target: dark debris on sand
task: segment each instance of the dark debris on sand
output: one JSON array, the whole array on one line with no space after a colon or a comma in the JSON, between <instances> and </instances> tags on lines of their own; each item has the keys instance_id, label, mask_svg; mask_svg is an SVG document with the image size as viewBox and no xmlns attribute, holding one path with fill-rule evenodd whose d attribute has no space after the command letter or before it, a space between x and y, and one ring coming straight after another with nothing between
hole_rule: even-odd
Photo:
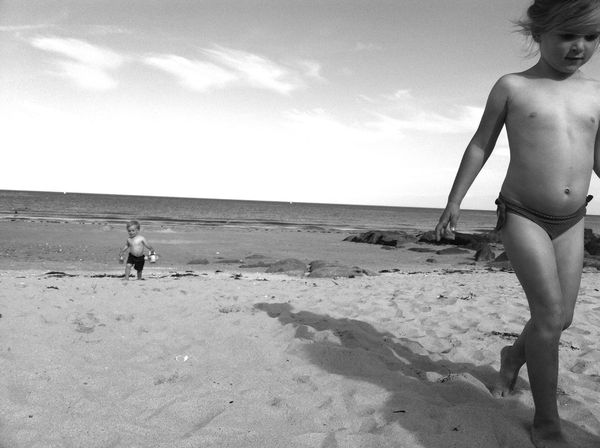
<instances>
[{"instance_id":1,"label":"dark debris on sand","mask_svg":"<svg viewBox=\"0 0 600 448\"><path fill-rule=\"evenodd\" d=\"M75 277L78 275L72 274L68 274L64 272L58 271L50 271L43 274L43 275L47 277L64 278L62 277Z\"/></svg>"}]
</instances>

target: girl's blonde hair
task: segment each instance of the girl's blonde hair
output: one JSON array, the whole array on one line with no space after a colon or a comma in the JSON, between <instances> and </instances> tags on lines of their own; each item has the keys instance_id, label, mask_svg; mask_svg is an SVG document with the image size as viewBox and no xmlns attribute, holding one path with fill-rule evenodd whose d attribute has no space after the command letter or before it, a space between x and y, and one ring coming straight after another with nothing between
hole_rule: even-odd
<instances>
[{"instance_id":1,"label":"girl's blonde hair","mask_svg":"<svg viewBox=\"0 0 600 448\"><path fill-rule=\"evenodd\" d=\"M591 34L600 32L600 0L534 0L533 4L528 8L526 18L516 22L517 25L522 33L533 38L534 41L538 41L540 35L544 33L555 31L572 32L576 34Z\"/></svg>"}]
</instances>

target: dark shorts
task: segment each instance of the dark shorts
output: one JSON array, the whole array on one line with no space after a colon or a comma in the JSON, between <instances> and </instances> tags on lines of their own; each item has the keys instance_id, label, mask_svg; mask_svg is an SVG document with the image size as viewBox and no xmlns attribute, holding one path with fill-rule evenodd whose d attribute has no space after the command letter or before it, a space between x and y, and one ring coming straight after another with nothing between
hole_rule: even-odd
<instances>
[{"instance_id":1,"label":"dark shorts","mask_svg":"<svg viewBox=\"0 0 600 448\"><path fill-rule=\"evenodd\" d=\"M135 256L130 253L129 253L127 261L127 264L133 265L136 271L142 271L144 266L145 261L145 257L143 255L141 256Z\"/></svg>"},{"instance_id":2,"label":"dark shorts","mask_svg":"<svg viewBox=\"0 0 600 448\"><path fill-rule=\"evenodd\" d=\"M506 213L511 213L525 217L539 226L544 229L550 238L554 239L571 228L581 220L586 214L586 206L592 200L593 196L588 195L585 202L574 214L563 216L555 216L549 215L524 207L509 200L500 195L495 202L498 207L497 210L498 222L497 220L496 230L500 230L503 226L506 220Z\"/></svg>"}]
</instances>

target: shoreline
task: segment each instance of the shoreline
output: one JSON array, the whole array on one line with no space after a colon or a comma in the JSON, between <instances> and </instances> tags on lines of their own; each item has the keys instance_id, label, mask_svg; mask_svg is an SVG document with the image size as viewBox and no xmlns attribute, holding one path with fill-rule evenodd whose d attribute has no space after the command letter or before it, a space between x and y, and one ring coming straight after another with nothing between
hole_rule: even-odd
<instances>
[{"instance_id":1,"label":"shoreline","mask_svg":"<svg viewBox=\"0 0 600 448\"><path fill-rule=\"evenodd\" d=\"M407 249L424 245L419 243L408 244L399 248L343 241L346 237L360 233L335 230L274 228L171 226L143 224L141 232L156 249L159 257L157 264L146 263L145 270L180 270L253 269L247 267L249 259L262 257L272 261L294 258L306 263L317 260L323 260L349 266L357 266L375 272L387 270L413 271L417 270L430 271L455 268L459 266L469 269L482 267L473 261L473 251L438 256L435 252L447 246L433 246L429 252L414 252ZM63 271L67 270L112 272L124 269L118 262L118 250L125 242L127 235L122 224L59 221L0 221L0 231L4 239L0 261L0 269L32 269Z\"/></svg>"},{"instance_id":2,"label":"shoreline","mask_svg":"<svg viewBox=\"0 0 600 448\"><path fill-rule=\"evenodd\" d=\"M334 224L314 222L305 223L285 221L263 220L223 219L186 219L176 218L172 219L162 218L136 218L139 222L143 222L144 227L177 228L186 229L221 228L230 228L254 230L273 230L277 229L299 231L337 232L356 233L371 230L371 226L353 226L346 224ZM5 215L0 214L0 222L24 223L29 222L60 224L80 224L122 226L130 219L125 217L110 218L106 217L83 217L79 215L67 218L63 213L59 216ZM415 226L406 225L390 228L382 228L378 230L398 230L416 233L420 233L425 231ZM492 227L488 229L474 229L481 232L492 231Z\"/></svg>"}]
</instances>

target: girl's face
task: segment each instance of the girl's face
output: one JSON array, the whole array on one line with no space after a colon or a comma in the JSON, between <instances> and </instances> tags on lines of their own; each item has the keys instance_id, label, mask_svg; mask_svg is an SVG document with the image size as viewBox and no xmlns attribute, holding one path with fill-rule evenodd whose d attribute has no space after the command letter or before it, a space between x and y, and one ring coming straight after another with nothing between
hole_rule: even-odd
<instances>
[{"instance_id":1,"label":"girl's face","mask_svg":"<svg viewBox=\"0 0 600 448\"><path fill-rule=\"evenodd\" d=\"M553 32L544 33L539 36L539 43L541 60L546 63L549 67L562 74L569 75L574 73L582 66L589 61L597 48L599 43L600 33L583 34L561 31L551 31Z\"/></svg>"}]
</instances>

